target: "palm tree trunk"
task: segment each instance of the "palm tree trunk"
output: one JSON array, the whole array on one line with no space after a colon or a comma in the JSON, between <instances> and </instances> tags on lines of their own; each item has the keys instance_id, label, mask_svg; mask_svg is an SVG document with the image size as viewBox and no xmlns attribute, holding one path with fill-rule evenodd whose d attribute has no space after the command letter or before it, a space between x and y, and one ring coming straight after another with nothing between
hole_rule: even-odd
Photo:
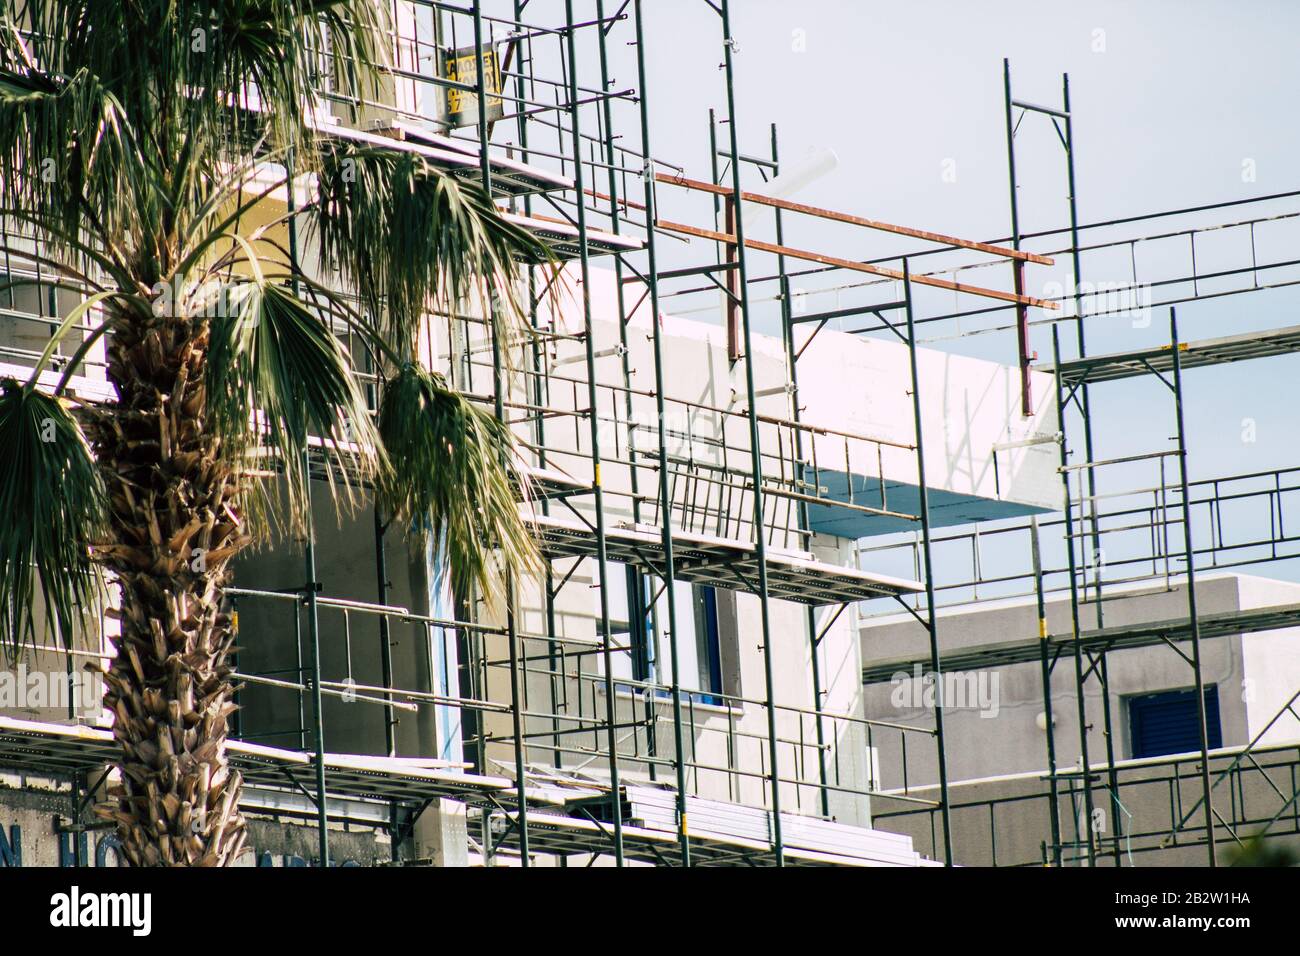
<instances>
[{"instance_id":1,"label":"palm tree trunk","mask_svg":"<svg viewBox=\"0 0 1300 956\"><path fill-rule=\"evenodd\" d=\"M219 441L205 432L204 370L209 328L205 319L161 317L146 325L137 319L119 324L108 345L108 376L119 392L119 407L89 423L97 460L108 486L111 511L111 537L101 554L120 593L120 636L114 640L117 652L106 674L106 705L115 713L114 734L122 749L121 778L98 813L115 821L125 857L133 865L225 866L234 863L246 840L245 823L239 811L241 776L229 768L226 751L229 715L234 711L231 654L235 632L220 607L229 559L248 542L238 506L240 476L218 456Z\"/></svg>"}]
</instances>

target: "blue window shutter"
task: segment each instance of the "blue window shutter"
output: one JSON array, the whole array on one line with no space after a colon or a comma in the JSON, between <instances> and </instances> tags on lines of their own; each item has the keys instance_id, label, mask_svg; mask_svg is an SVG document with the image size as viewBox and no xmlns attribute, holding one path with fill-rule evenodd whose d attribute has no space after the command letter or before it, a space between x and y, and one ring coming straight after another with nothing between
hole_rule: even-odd
<instances>
[{"instance_id":1,"label":"blue window shutter","mask_svg":"<svg viewBox=\"0 0 1300 956\"><path fill-rule=\"evenodd\" d=\"M1179 690L1132 697L1128 702L1131 749L1133 758L1151 757L1200 751L1199 721L1194 690ZM1222 747L1222 738L1217 687L1212 685L1205 688L1206 717L1208 746L1212 749Z\"/></svg>"}]
</instances>

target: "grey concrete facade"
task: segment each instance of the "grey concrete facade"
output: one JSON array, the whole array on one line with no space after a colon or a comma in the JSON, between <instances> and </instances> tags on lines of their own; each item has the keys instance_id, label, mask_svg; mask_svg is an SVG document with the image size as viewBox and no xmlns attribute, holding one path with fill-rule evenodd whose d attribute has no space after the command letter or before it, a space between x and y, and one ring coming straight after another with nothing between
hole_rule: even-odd
<instances>
[{"instance_id":1,"label":"grey concrete facade","mask_svg":"<svg viewBox=\"0 0 1300 956\"><path fill-rule=\"evenodd\" d=\"M1046 793L1047 740L1041 665L1036 661L954 674L944 719L956 841L969 863L993 863L995 846L1001 862L1037 862L1050 831ZM1216 790L1216 810L1220 800L1242 810L1244 820L1262 824L1273 812L1270 781L1285 794L1294 793L1293 768L1300 736L1300 721L1288 713L1268 725L1300 687L1299 628L1202 639L1203 682L1217 697L1223 749L1211 766L1227 768L1236 750L1254 741L1268 754L1267 770L1241 776L1235 796L1226 783ZM1156 831L1173 826L1202 796L1196 759L1134 759L1128 704L1135 696L1193 687L1193 670L1172 647L1160 645L1111 651L1107 656L1112 754L1118 768L1119 804L1098 789L1095 799L1104 833ZM940 644L946 653L1037 636L1037 604L1030 598L947 608L939 614ZM1060 805L1063 840L1076 840L1083 803L1077 785L1080 749L1074 657L1064 654L1051 673L1051 696L1058 771L1064 775ZM1197 600L1202 616L1300 602L1300 585L1245 575L1198 575ZM1102 609L1107 627L1187 618L1186 583L1111 590ZM934 746L908 746L906 785L899 738L882 733L874 738L883 789L933 798L937 778ZM869 663L923 655L923 631L909 618L893 615L865 621L860 631L864 660ZM901 671L895 680L866 686L866 713L875 719L929 725L929 713L915 705L922 681ZM1102 689L1094 672L1085 689L1088 752L1096 786L1107 786L1107 741ZM919 845L930 840L929 814L909 814L897 803L879 800L877 825L913 834ZM1069 597L1055 596L1046 603L1047 625L1051 634L1070 633ZM1160 864L1203 863L1203 850L1160 852ZM1097 627L1095 605L1082 606L1081 629ZM1138 849L1150 866L1158 839L1151 836Z\"/></svg>"}]
</instances>

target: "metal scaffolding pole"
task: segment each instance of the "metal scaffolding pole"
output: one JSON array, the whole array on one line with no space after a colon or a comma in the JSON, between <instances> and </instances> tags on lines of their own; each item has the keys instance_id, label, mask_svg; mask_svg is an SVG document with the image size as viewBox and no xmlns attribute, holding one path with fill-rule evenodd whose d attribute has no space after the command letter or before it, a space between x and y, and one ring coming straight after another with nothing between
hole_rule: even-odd
<instances>
[{"instance_id":1,"label":"metal scaffolding pole","mask_svg":"<svg viewBox=\"0 0 1300 956\"><path fill-rule=\"evenodd\" d=\"M563 765L560 735L561 724L558 701L559 682L564 678L556 676L559 648L554 638L556 631L554 578L551 561L544 558L543 594L547 651L548 683L552 727L555 732L552 748L552 760L557 769ZM533 404L539 410L532 418L538 466L544 468L548 464L545 434L546 414L541 410L546 404L541 335L534 335L530 344L530 356L533 364L532 393ZM528 72L532 67L530 45L521 41L517 48L517 62L515 82L518 99L522 102L527 91L527 74L524 64L528 56ZM518 111L515 116L522 163L528 163L530 156L527 111ZM528 269L529 320L531 328L538 329L536 270L530 265ZM514 0L514 20L521 23L527 0ZM532 216L532 196L525 193L523 201L524 216ZM548 498L543 495L538 505L544 516L549 516L551 504Z\"/></svg>"},{"instance_id":2,"label":"metal scaffolding pole","mask_svg":"<svg viewBox=\"0 0 1300 956\"><path fill-rule=\"evenodd\" d=\"M1004 95L1008 166L1010 183L1010 206L1013 249L1019 251L1021 241L1018 206L1018 188L1014 147L1015 125L1013 121L1013 104L1010 75L1009 60L1004 58ZM1028 416L1032 414L1032 398L1030 373L1029 327L1027 305L1018 302L1016 307L1022 414ZM1011 262L1013 273L1013 287L1017 297L1024 294L1024 262L1014 258Z\"/></svg>"},{"instance_id":3,"label":"metal scaffolding pole","mask_svg":"<svg viewBox=\"0 0 1300 956\"><path fill-rule=\"evenodd\" d=\"M902 264L905 312L907 323L907 343L909 353L918 473L918 490L922 537L922 550L925 567L926 621L930 647L932 676L935 688L934 713L940 795L940 812L944 835L944 865L953 866L953 857L943 709L945 705L941 654L938 640L931 544L929 505L924 455L923 426L909 261L904 257Z\"/></svg>"},{"instance_id":4,"label":"metal scaffolding pole","mask_svg":"<svg viewBox=\"0 0 1300 956\"><path fill-rule=\"evenodd\" d=\"M303 604L307 609L307 633L312 652L312 721L316 739L316 834L321 866L329 866L329 819L326 815L325 768L325 724L324 701L321 697L321 650L320 617L316 604L316 593L321 586L316 579L316 524L312 517L312 484L311 461L304 446L303 455L304 494L307 499L307 514L304 519L303 566L305 577ZM286 188L287 229L289 233L289 259L291 267L298 268L298 223L294 214L294 156L291 151L285 160ZM298 294L298 276L292 279L294 294Z\"/></svg>"},{"instance_id":5,"label":"metal scaffolding pole","mask_svg":"<svg viewBox=\"0 0 1300 956\"><path fill-rule=\"evenodd\" d=\"M675 574L672 535L672 505L664 427L665 409L661 330L659 320L659 303L655 230L647 228L646 245L648 260L646 278L648 289L654 360L658 450L658 488L663 554L663 576L667 607L671 669L670 673L675 755L674 760L677 793L678 837L683 867L692 865L687 814L685 756L679 664L677 615L675 595ZM634 8L639 89L639 106L643 152L647 165L643 175L647 222L654 222L656 214L654 166L649 129L642 0L635 0Z\"/></svg>"},{"instance_id":6,"label":"metal scaffolding pole","mask_svg":"<svg viewBox=\"0 0 1300 956\"><path fill-rule=\"evenodd\" d=\"M577 64L573 0L565 0L569 79L569 110L574 153L574 181L584 324L592 468L600 614L600 629L605 683L608 756L613 816L613 840L616 864L622 867L624 859L621 784L619 775L616 724L616 687L613 678L604 502L601 471L601 461L594 339L590 295L590 276L583 166L581 152L580 107L576 74Z\"/></svg>"},{"instance_id":7,"label":"metal scaffolding pole","mask_svg":"<svg viewBox=\"0 0 1300 956\"><path fill-rule=\"evenodd\" d=\"M1014 143L1016 125L1013 114L1015 108L1047 117L1053 123L1065 152L1067 180L1067 202L1070 220L1071 258L1076 337L1079 358L1086 356L1086 340L1082 304L1082 285L1073 134L1068 73L1062 75L1062 106L1061 110L1015 100L1012 91L1009 60L1004 59L1004 93L1013 247L1019 250L1022 238L1018 210L1018 184ZM1118 864L1120 853L1120 829L1123 825L1119 800L1106 651L1103 647L1095 659L1089 654L1090 667L1078 671L1085 685L1090 672L1096 671L1100 682L1103 713L1103 736L1106 746L1107 775L1112 815L1117 831L1112 852ZM1097 627L1104 627L1104 607L1101 600L1100 531L1097 509L1097 475L1090 467L1082 480L1087 486L1087 522L1090 529L1092 560L1084 562L1084 569L1093 566L1093 596ZM1095 458L1088 387L1086 382L1075 390L1083 424L1085 460L1091 462ZM1022 365L1030 354L1027 317L1022 306L1018 306L1018 324ZM1016 290L1023 293L1023 263L1016 262ZM1079 601L1077 589L1072 591L1072 601ZM1087 601L1087 582L1085 578L1083 600ZM1028 396L1029 380L1026 376L1024 386Z\"/></svg>"},{"instance_id":8,"label":"metal scaffolding pole","mask_svg":"<svg viewBox=\"0 0 1300 956\"><path fill-rule=\"evenodd\" d=\"M1048 642L1049 631L1046 613L1040 540L1037 516L1031 517L1031 551L1033 564L1040 645L1040 662L1043 693L1050 801L1049 807L1053 864L1061 866L1061 837L1059 813L1059 786L1058 782L1051 680L1054 661L1049 659Z\"/></svg>"},{"instance_id":9,"label":"metal scaffolding pole","mask_svg":"<svg viewBox=\"0 0 1300 956\"><path fill-rule=\"evenodd\" d=\"M1081 646L1079 642L1080 624L1075 540L1065 419L1067 404L1059 370L1061 361L1058 327L1054 325L1052 329L1057 408L1060 431L1060 467L1064 494L1063 509L1066 527L1066 544L1069 571L1072 637L1076 669L1076 689L1079 729L1081 781L1084 789L1085 819L1080 825L1086 832L1087 857L1090 866L1095 865L1095 847L1093 823L1093 800L1087 736L1088 727L1085 694L1085 677Z\"/></svg>"},{"instance_id":10,"label":"metal scaffolding pole","mask_svg":"<svg viewBox=\"0 0 1300 956\"><path fill-rule=\"evenodd\" d=\"M1087 354L1084 316L1082 306L1082 280L1073 132L1069 77L1067 73L1062 75L1063 142L1066 159L1073 287L1073 297L1078 355L1081 359ZM1106 745L1108 787L1111 800L1111 816L1115 832L1112 853L1118 867L1120 861L1122 832L1125 825L1119 794L1119 781L1115 758L1113 723L1106 651L1104 647L1100 653L1099 675L1102 688L1103 729ZM1102 568L1101 530L1097 507L1097 477L1095 469L1088 469L1086 476L1089 500L1088 511L1094 569L1095 627L1102 628L1105 622L1104 604L1101 598ZM1088 461L1095 460L1089 388L1086 381L1079 390L1079 403L1083 421L1085 454Z\"/></svg>"},{"instance_id":11,"label":"metal scaffolding pole","mask_svg":"<svg viewBox=\"0 0 1300 956\"><path fill-rule=\"evenodd\" d=\"M632 517L636 525L642 521L642 499L635 443L637 431L628 330L629 317L626 306L623 257L617 254L613 259L621 368L623 380L623 403L626 420ZM602 138L604 143L611 233L621 235L619 179L613 127L612 96L606 95L601 100ZM643 599L649 578L629 566L628 573L634 576L638 599L632 600L629 580L629 617L636 612L638 633L645 634L648 624L654 636L653 646L657 649L659 625L657 607ZM658 757L657 704L654 694L644 694L642 703L646 729L648 756ZM597 32L602 92L609 93L610 82L606 30L600 27ZM648 768L649 779L658 779L658 763L652 761ZM597 19L604 22L604 0L597 0ZM640 654L639 645L634 641L630 653ZM667 600L674 601L674 596L670 593ZM650 663L648 651L645 663Z\"/></svg>"},{"instance_id":12,"label":"metal scaffolding pole","mask_svg":"<svg viewBox=\"0 0 1300 956\"><path fill-rule=\"evenodd\" d=\"M742 206L737 123L735 104L733 57L735 41L731 33L729 0L721 0L719 11L721 16L728 119L732 189L734 196L734 227L737 281L743 335L749 429L751 449L751 479L753 486L753 529L756 551L766 694L772 809L772 845L777 866L785 866L781 818L779 759L774 694L773 654L768 587L767 553L764 526L761 449L756 407L752 334L747 283L744 219Z\"/></svg>"},{"instance_id":13,"label":"metal scaffolding pole","mask_svg":"<svg viewBox=\"0 0 1300 956\"><path fill-rule=\"evenodd\" d=\"M388 575L384 543L386 527L380 517L377 501L372 501L372 508L376 563L377 604L387 605ZM378 623L382 682L385 687L391 688L394 684L391 637L388 615L381 614ZM396 711L392 704L394 697L390 690L383 695L390 703L384 708L385 754L390 757L396 756ZM400 856L400 842L398 838L398 807L395 801L390 804L391 859L396 862Z\"/></svg>"},{"instance_id":14,"label":"metal scaffolding pole","mask_svg":"<svg viewBox=\"0 0 1300 956\"><path fill-rule=\"evenodd\" d=\"M1186 557L1187 595L1195 690L1197 702L1201 760L1200 769L1203 791L1208 862L1211 868L1217 867L1213 805L1211 800L1212 790L1209 767L1207 719L1200 642L1200 628L1195 587L1195 557L1188 484L1186 437L1184 418L1180 347L1178 335L1175 309L1170 308L1170 320L1173 390L1177 428L1177 454L1179 466L1182 517Z\"/></svg>"},{"instance_id":15,"label":"metal scaffolding pole","mask_svg":"<svg viewBox=\"0 0 1300 956\"><path fill-rule=\"evenodd\" d=\"M815 730L819 779L819 800L822 816L830 818L828 778L826 760L825 730L822 715L823 693L820 659L820 641L817 624L817 610L810 606L805 613L809 644ZM784 349L791 393L791 418L797 425L802 418L798 399L797 352L794 340L790 288L786 270L786 256L778 255L777 259ZM796 427L794 431L794 476L802 487L805 480L803 429ZM780 173L777 128L774 122L771 126L771 167L774 177ZM800 498L797 509L799 531L808 532L810 527L808 501ZM781 208L774 208L777 246L784 246L783 213Z\"/></svg>"},{"instance_id":16,"label":"metal scaffolding pole","mask_svg":"<svg viewBox=\"0 0 1300 956\"><path fill-rule=\"evenodd\" d=\"M526 776L526 756L523 742L522 683L520 667L519 639L516 623L516 599L514 573L507 569L505 588L514 759L516 767L517 824L519 834L521 867L530 866L527 812ZM488 197L492 195L487 108L488 91L486 82L483 43L481 0L474 0L473 6L480 169L483 187ZM488 333L492 341L494 407L495 417L504 422L504 381L495 297L488 296L489 323Z\"/></svg>"},{"instance_id":17,"label":"metal scaffolding pole","mask_svg":"<svg viewBox=\"0 0 1300 956\"><path fill-rule=\"evenodd\" d=\"M319 866L329 867L329 841L327 821L327 797L324 762L324 722L321 683L320 640L317 595L320 586L317 577L309 453L304 446L303 460L306 508L304 535L305 606L307 610L309 641L311 649L311 692L313 707L316 791L315 799L317 815ZM287 185L286 190L288 249L291 266L296 269L299 256L294 191L294 159L291 151L286 160ZM297 274L292 280L294 295L299 294Z\"/></svg>"},{"instance_id":18,"label":"metal scaffolding pole","mask_svg":"<svg viewBox=\"0 0 1300 956\"><path fill-rule=\"evenodd\" d=\"M305 521L304 566L306 577L304 603L307 611L312 673L311 681L315 751L316 803L317 814L319 865L327 868L329 864L329 841L327 825L327 798L324 762L325 753L323 703L321 688L322 674L320 656L320 640L317 595L318 588L314 536L314 521L311 513L310 473L306 474L308 512ZM304 468L307 464L307 451L303 451Z\"/></svg>"}]
</instances>

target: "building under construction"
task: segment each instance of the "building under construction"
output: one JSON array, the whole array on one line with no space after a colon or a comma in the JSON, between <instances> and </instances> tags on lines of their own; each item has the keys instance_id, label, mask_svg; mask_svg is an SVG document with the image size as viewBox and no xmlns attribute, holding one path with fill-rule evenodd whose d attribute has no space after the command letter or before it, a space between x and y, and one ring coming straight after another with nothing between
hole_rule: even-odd
<instances>
[{"instance_id":1,"label":"building under construction","mask_svg":"<svg viewBox=\"0 0 1300 956\"><path fill-rule=\"evenodd\" d=\"M698 2L683 29L715 35L720 70L703 63L698 124L710 162L693 169L657 149L646 64L673 52L648 48L645 22L664 13L641 0L503 4L393 0L392 63L379 101L354 96L327 46L310 120L318 134L415 154L455 176L484 183L508 218L548 241L562 267L527 269L528 333L496 349L487 302L428 316L423 361L511 424L528 465L517 493L545 557L544 569L487 595L452 590L434 541L362 503L338 522L326 483L349 479L321 448L311 529L240 557L229 596L238 623L240 707L229 759L243 774L255 863L494 865L1213 865L1254 836L1294 843L1300 830L1300 661L1289 642L1300 625L1300 586L1266 577L1293 557L1297 468L1239 475L1229 460L1189 478L1184 396L1223 363L1275 360L1300 348L1300 327L1181 340L1176 306L1296 284L1292 236L1300 192L1080 222L1068 77L1055 104L1022 101L1004 69L1009 235L981 241L798 202L771 117L737 99L737 56L727 0ZM110 865L114 846L88 811L118 747L97 702L0 704L0 861ZM53 284L0 291L0 372L25 377L75 300ZM1126 379L1145 390L1148 413L1168 417L1168 443L1105 458L1107 429L1126 430L1089 402ZM1060 172L1060 229L1022 231L1017 177L1030 163ZM1094 354L1086 345L1097 322L1141 313L1159 340L1134 351ZM42 645L11 667L65 668L108 652L108 622L69 653ZM39 241L7 223L1 269L10 276L43 277ZM71 392L92 401L109 390L100 345L73 371ZM943 343L978 334L995 360L958 354ZM1034 123L1056 130L1050 153L1017 142ZM1092 263L1130 263L1125 282L1093 282ZM284 189L266 199L268 222L296 198ZM812 247L786 234L846 237ZM309 262L312 236L285 238ZM889 252L862 259L860 236Z\"/></svg>"}]
</instances>

